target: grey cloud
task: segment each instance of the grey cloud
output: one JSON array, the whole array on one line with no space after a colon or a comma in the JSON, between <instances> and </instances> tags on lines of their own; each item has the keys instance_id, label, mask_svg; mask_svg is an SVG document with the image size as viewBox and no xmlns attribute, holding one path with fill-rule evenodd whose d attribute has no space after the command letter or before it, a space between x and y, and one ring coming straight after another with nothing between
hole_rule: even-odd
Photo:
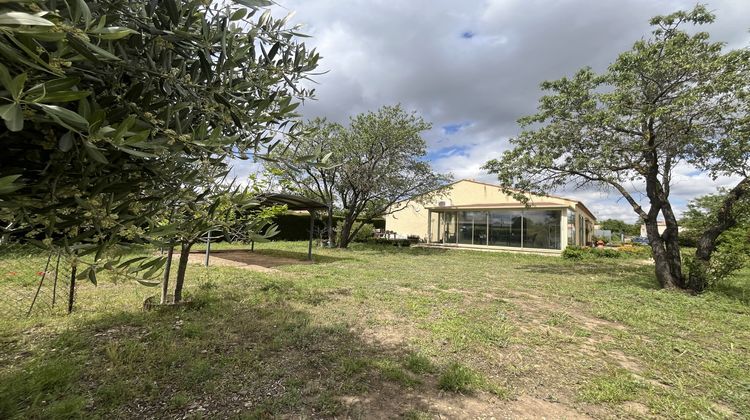
<instances>
[{"instance_id":1,"label":"grey cloud","mask_svg":"<svg viewBox=\"0 0 750 420\"><path fill-rule=\"evenodd\" d=\"M480 165L509 147L508 139L518 134L517 118L534 112L540 95L539 82L572 74L584 65L602 71L618 54L649 33L648 20L654 15L692 8L694 0L672 1L632 0L622 1L578 0L559 1L537 0L496 0L455 2L444 0L422 0L402 1L280 0L274 14L281 15L290 9L297 12L291 22L304 24L302 32L313 36L306 43L318 48L322 56L321 69L327 73L316 77L317 100L307 102L300 110L305 117L324 116L334 121L346 122L351 115L388 104L399 103L418 112L435 125L425 136L432 151L451 146L464 148L464 154L434 161L435 167L461 176L491 181L492 177L481 172ZM750 1L715 0L708 2L708 7L717 13L717 23L706 28L715 40L725 41L732 47L747 46L748 40ZM681 199L712 191L716 184L703 182L709 178L684 175L674 189ZM621 215L623 208L632 213L627 204L616 202L617 194L611 194L606 198L598 198L596 207L602 214ZM467 122L471 125L451 135L443 132L441 126ZM474 33L471 38L461 37L467 31ZM587 195L585 191L572 191L578 195Z\"/></svg>"}]
</instances>

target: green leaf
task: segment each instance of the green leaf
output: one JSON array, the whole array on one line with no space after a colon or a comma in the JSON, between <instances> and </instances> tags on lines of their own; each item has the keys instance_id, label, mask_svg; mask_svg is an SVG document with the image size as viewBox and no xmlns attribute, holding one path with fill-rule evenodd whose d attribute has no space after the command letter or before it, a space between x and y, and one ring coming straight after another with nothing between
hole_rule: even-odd
<instances>
[{"instance_id":1,"label":"green leaf","mask_svg":"<svg viewBox=\"0 0 750 420\"><path fill-rule=\"evenodd\" d=\"M104 155L99 151L97 147L88 141L84 141L83 143L85 147L86 152L91 159L98 162L107 165L108 161Z\"/></svg>"},{"instance_id":2,"label":"green leaf","mask_svg":"<svg viewBox=\"0 0 750 420\"><path fill-rule=\"evenodd\" d=\"M145 158L150 158L157 157L156 155L144 152L127 147L123 146L116 146L118 149L124 152L134 156Z\"/></svg>"},{"instance_id":3,"label":"green leaf","mask_svg":"<svg viewBox=\"0 0 750 420\"><path fill-rule=\"evenodd\" d=\"M85 0L75 0L74 13L75 13L74 18L77 22L82 16L85 22L87 27L88 26L92 18L90 10Z\"/></svg>"},{"instance_id":4,"label":"green leaf","mask_svg":"<svg viewBox=\"0 0 750 420\"><path fill-rule=\"evenodd\" d=\"M0 25L16 25L39 26L55 26L55 24L43 18L23 12L8 12L0 14Z\"/></svg>"},{"instance_id":5,"label":"green leaf","mask_svg":"<svg viewBox=\"0 0 750 420\"><path fill-rule=\"evenodd\" d=\"M149 257L142 256L140 257L136 257L125 261L120 263L117 267L119 268L123 268L128 266L134 263L148 258Z\"/></svg>"},{"instance_id":6,"label":"green leaf","mask_svg":"<svg viewBox=\"0 0 750 420\"><path fill-rule=\"evenodd\" d=\"M67 152L72 149L74 141L73 134L72 132L68 131L60 137L58 145L59 150L63 152Z\"/></svg>"},{"instance_id":7,"label":"green leaf","mask_svg":"<svg viewBox=\"0 0 750 420\"><path fill-rule=\"evenodd\" d=\"M45 92L49 93L64 90L68 90L79 83L80 78L74 77L64 77L62 78L50 80L46 82L38 84L27 90L26 95L38 94L40 95Z\"/></svg>"},{"instance_id":8,"label":"green leaf","mask_svg":"<svg viewBox=\"0 0 750 420\"><path fill-rule=\"evenodd\" d=\"M142 285L148 287L155 287L160 285L161 283L161 281L149 281L141 279L136 279L137 282Z\"/></svg>"},{"instance_id":9,"label":"green leaf","mask_svg":"<svg viewBox=\"0 0 750 420\"><path fill-rule=\"evenodd\" d=\"M0 116L4 121L6 126L10 131L14 132L18 132L22 130L24 121L23 115L21 107L18 103L13 103L1 106L0 107Z\"/></svg>"},{"instance_id":10,"label":"green leaf","mask_svg":"<svg viewBox=\"0 0 750 420\"><path fill-rule=\"evenodd\" d=\"M231 21L235 21L243 19L246 15L247 13L247 9L241 8L232 13L233 14L229 17Z\"/></svg>"},{"instance_id":11,"label":"green leaf","mask_svg":"<svg viewBox=\"0 0 750 420\"><path fill-rule=\"evenodd\" d=\"M24 72L16 76L12 81L12 88L11 93L14 100L18 100L20 94L23 90L24 85L27 78L27 73Z\"/></svg>"},{"instance_id":12,"label":"green leaf","mask_svg":"<svg viewBox=\"0 0 750 420\"><path fill-rule=\"evenodd\" d=\"M49 93L37 99L34 99L35 102L53 103L64 102L70 102L79 100L89 96L91 92L85 91L63 91L59 92Z\"/></svg>"},{"instance_id":13,"label":"green leaf","mask_svg":"<svg viewBox=\"0 0 750 420\"><path fill-rule=\"evenodd\" d=\"M12 184L22 175L13 175L7 176L0 178L0 194L8 194L13 192L24 187L20 184Z\"/></svg>"},{"instance_id":14,"label":"green leaf","mask_svg":"<svg viewBox=\"0 0 750 420\"><path fill-rule=\"evenodd\" d=\"M98 62L102 59L105 59L115 61L120 61L120 58L105 50L85 40L72 33L68 33L66 37L70 46L82 55L92 61Z\"/></svg>"},{"instance_id":15,"label":"green leaf","mask_svg":"<svg viewBox=\"0 0 750 420\"><path fill-rule=\"evenodd\" d=\"M108 28L95 29L88 32L91 34L101 39L108 40L115 40L124 38L132 34L138 33L132 29L124 27L106 27Z\"/></svg>"},{"instance_id":16,"label":"green leaf","mask_svg":"<svg viewBox=\"0 0 750 420\"><path fill-rule=\"evenodd\" d=\"M255 9L262 7L267 7L271 6L275 4L273 1L267 0L235 0L236 2L237 3Z\"/></svg>"},{"instance_id":17,"label":"green leaf","mask_svg":"<svg viewBox=\"0 0 750 420\"><path fill-rule=\"evenodd\" d=\"M65 108L55 105L37 104L42 110L58 122L63 122L79 128L88 128L88 122L86 119L75 112Z\"/></svg>"},{"instance_id":18,"label":"green leaf","mask_svg":"<svg viewBox=\"0 0 750 420\"><path fill-rule=\"evenodd\" d=\"M8 92L12 92L13 88L13 80L10 75L8 69L0 62L0 83Z\"/></svg>"}]
</instances>

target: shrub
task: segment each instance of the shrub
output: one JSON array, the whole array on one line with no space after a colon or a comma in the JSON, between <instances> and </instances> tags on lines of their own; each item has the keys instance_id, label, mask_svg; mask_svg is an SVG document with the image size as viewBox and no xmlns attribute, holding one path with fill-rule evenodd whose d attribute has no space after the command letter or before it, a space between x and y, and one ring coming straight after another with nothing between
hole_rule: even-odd
<instances>
[{"instance_id":1,"label":"shrub","mask_svg":"<svg viewBox=\"0 0 750 420\"><path fill-rule=\"evenodd\" d=\"M731 276L750 262L750 231L740 228L735 228L725 232L717 239L718 244L708 264L702 264L694 260L693 256L688 256L684 257L686 265L690 271L699 270L703 272L700 277L706 279L707 287L713 286Z\"/></svg>"},{"instance_id":2,"label":"shrub","mask_svg":"<svg viewBox=\"0 0 750 420\"><path fill-rule=\"evenodd\" d=\"M597 257L604 258L620 258L622 255L618 250L610 248L594 248L590 250L591 254Z\"/></svg>"},{"instance_id":3,"label":"shrub","mask_svg":"<svg viewBox=\"0 0 750 420\"><path fill-rule=\"evenodd\" d=\"M627 244L616 248L598 248L574 246L568 246L562 253L562 258L574 260L607 258L605 259L626 258L642 259L651 257L651 247L632 244Z\"/></svg>"},{"instance_id":4,"label":"shrub","mask_svg":"<svg viewBox=\"0 0 750 420\"><path fill-rule=\"evenodd\" d=\"M576 260L584 258L586 252L583 247L572 245L567 247L562 253L562 257L566 259L572 259Z\"/></svg>"},{"instance_id":5,"label":"shrub","mask_svg":"<svg viewBox=\"0 0 750 420\"><path fill-rule=\"evenodd\" d=\"M373 238L374 234L374 228L373 224L367 223L363 224L362 222L355 222L352 226L352 232L361 226L362 226L352 240L354 242L366 242ZM343 228L343 221L338 221L335 228L337 240L337 244L341 242L341 232Z\"/></svg>"}]
</instances>

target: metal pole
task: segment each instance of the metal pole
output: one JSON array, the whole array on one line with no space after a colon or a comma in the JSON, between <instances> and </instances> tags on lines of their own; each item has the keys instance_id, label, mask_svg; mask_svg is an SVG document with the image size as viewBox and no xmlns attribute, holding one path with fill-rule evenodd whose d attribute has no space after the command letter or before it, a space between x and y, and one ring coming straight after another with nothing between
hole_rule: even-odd
<instances>
[{"instance_id":1,"label":"metal pole","mask_svg":"<svg viewBox=\"0 0 750 420\"><path fill-rule=\"evenodd\" d=\"M75 294L75 290L76 276L77 266L72 264L71 268L70 287L69 291L68 304L68 314L72 313L73 309L74 300Z\"/></svg>"},{"instance_id":2,"label":"metal pole","mask_svg":"<svg viewBox=\"0 0 750 420\"><path fill-rule=\"evenodd\" d=\"M312 244L313 240L314 222L314 211L309 209L310 217L309 239L308 248L308 260L312 261Z\"/></svg>"},{"instance_id":3,"label":"metal pole","mask_svg":"<svg viewBox=\"0 0 750 420\"><path fill-rule=\"evenodd\" d=\"M211 233L212 233L209 229L207 237L207 244L205 258L205 266L208 267L209 265L210 250L211 242Z\"/></svg>"}]
</instances>

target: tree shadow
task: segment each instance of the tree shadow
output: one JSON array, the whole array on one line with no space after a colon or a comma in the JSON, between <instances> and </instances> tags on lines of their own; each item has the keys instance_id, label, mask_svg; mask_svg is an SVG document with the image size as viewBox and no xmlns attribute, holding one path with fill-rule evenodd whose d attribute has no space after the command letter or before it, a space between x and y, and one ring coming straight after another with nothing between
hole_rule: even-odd
<instances>
[{"instance_id":1,"label":"tree shadow","mask_svg":"<svg viewBox=\"0 0 750 420\"><path fill-rule=\"evenodd\" d=\"M420 246L402 246L387 244L361 243L355 243L351 245L351 249L359 251L369 251L390 254L422 255L439 255L453 250L443 248Z\"/></svg>"},{"instance_id":2,"label":"tree shadow","mask_svg":"<svg viewBox=\"0 0 750 420\"><path fill-rule=\"evenodd\" d=\"M746 305L750 305L750 270L745 270L745 272L741 273L715 285L708 290L711 292L716 293L740 302Z\"/></svg>"},{"instance_id":3,"label":"tree shadow","mask_svg":"<svg viewBox=\"0 0 750 420\"><path fill-rule=\"evenodd\" d=\"M313 250L312 261L308 260L308 253L302 252L273 249L227 249L223 250L212 250L210 256L245 264L258 265L263 267L272 268L286 265L320 263L329 263L351 259L350 258L335 256L316 254ZM196 254L204 254L206 251L195 251Z\"/></svg>"},{"instance_id":4,"label":"tree shadow","mask_svg":"<svg viewBox=\"0 0 750 420\"><path fill-rule=\"evenodd\" d=\"M409 371L406 361L411 351L402 345L384 344L365 341L352 326L342 323L320 325L305 307L305 297L287 290L288 284L282 283L276 287L261 287L250 295L216 290L214 286L204 286L192 299L192 305L176 308L165 307L149 312L115 312L75 324L63 333L34 344L34 350L23 349L21 343L4 349L15 355L15 366L0 374L0 418L35 418L104 417L128 418L295 417L363 417L372 412L384 417L397 417L410 412L429 412L431 401L438 397L435 374Z\"/></svg>"},{"instance_id":5,"label":"tree shadow","mask_svg":"<svg viewBox=\"0 0 750 420\"><path fill-rule=\"evenodd\" d=\"M639 265L627 264L627 262L605 262L587 261L565 262L561 263L556 260L546 264L532 264L519 267L520 270L540 274L564 276L585 276L594 273L598 275L606 276L608 282L634 286L649 290L660 289L652 266L648 265Z\"/></svg>"}]
</instances>

